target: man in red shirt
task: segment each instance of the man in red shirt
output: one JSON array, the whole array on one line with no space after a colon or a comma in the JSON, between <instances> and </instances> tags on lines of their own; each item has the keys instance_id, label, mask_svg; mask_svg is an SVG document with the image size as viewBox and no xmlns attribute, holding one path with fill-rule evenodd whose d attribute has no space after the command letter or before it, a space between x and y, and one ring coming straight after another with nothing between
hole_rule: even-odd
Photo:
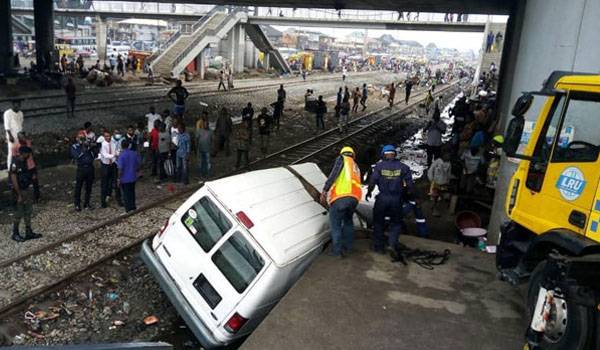
<instances>
[{"instance_id":1,"label":"man in red shirt","mask_svg":"<svg viewBox=\"0 0 600 350\"><path fill-rule=\"evenodd\" d=\"M150 144L150 148L152 160L152 165L151 176L157 176L157 172L158 168L160 152L159 151L159 132L160 126L162 122L159 120L155 120L154 123L153 128L150 133L149 138Z\"/></svg>"}]
</instances>

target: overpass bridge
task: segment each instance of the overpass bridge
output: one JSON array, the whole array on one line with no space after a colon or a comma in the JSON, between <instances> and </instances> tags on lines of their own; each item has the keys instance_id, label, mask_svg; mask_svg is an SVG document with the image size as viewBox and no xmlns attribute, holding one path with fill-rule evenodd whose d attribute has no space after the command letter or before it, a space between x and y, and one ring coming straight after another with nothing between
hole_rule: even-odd
<instances>
[{"instance_id":1,"label":"overpass bridge","mask_svg":"<svg viewBox=\"0 0 600 350\"><path fill-rule=\"evenodd\" d=\"M311 27L351 28L389 30L447 31L452 32L483 32L485 28L485 22L446 22L433 20L413 21L386 19L356 18L347 17L337 18L329 18L289 16L256 16L248 15L248 24ZM157 11L136 11L115 9L103 10L54 8L54 15L70 17L99 17L103 19L110 18L135 18L190 21L196 21L203 17L206 13L177 13ZM33 15L33 8L16 7L12 9L12 15Z\"/></svg>"}]
</instances>

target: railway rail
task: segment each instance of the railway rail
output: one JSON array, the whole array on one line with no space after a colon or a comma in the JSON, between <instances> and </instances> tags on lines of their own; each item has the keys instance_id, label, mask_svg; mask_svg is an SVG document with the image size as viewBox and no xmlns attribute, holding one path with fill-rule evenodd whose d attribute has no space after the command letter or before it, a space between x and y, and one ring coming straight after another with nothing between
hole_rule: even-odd
<instances>
[{"instance_id":1,"label":"railway rail","mask_svg":"<svg viewBox=\"0 0 600 350\"><path fill-rule=\"evenodd\" d=\"M143 206L134 211L101 223L87 229L68 236L43 247L20 256L0 262L0 275L4 276L0 283L0 317L11 312L33 298L67 283L76 276L94 269L97 266L134 247L155 234L155 230L131 230L132 227L159 227L178 205L179 201L198 189L200 184ZM410 103L405 106L403 101L397 102L393 108L381 108L351 121L343 134L334 128L253 162L244 169L222 175L229 176L243 171L299 163L315 159L343 142L358 143L371 137L390 122L410 113L412 109L424 100L425 92L413 96ZM439 89L435 95L457 92L458 81Z\"/></svg>"},{"instance_id":2,"label":"railway rail","mask_svg":"<svg viewBox=\"0 0 600 350\"><path fill-rule=\"evenodd\" d=\"M76 112L83 112L95 110L99 108L108 109L114 109L139 105L147 105L151 103L169 102L166 95L172 86L162 86L158 87L149 87L141 89L134 89L120 88L113 90L101 90L77 95L79 99L83 97L96 97L100 94L107 94L107 98L99 99L93 99L90 101L78 102L76 108ZM267 81L264 79L256 79L254 80L240 80L239 83L243 86L226 92L229 94L240 94L271 87L278 87L281 83L287 86L285 87L306 84L306 82L300 79L291 81L285 80L263 84L259 83ZM26 119L55 115L66 114L66 103L60 103L47 106L30 108L24 108L23 111ZM214 89L214 84L202 82L186 84L191 96L200 97L209 97L225 93ZM51 100L65 99L65 94L54 94L56 95L38 96L33 96L26 98L30 100L47 99ZM312 82L321 82L331 80L331 77L320 77L309 80ZM374 72L361 72L360 75L369 74ZM0 103L10 101L10 99L2 99ZM213 89L207 89L212 86Z\"/></svg>"}]
</instances>

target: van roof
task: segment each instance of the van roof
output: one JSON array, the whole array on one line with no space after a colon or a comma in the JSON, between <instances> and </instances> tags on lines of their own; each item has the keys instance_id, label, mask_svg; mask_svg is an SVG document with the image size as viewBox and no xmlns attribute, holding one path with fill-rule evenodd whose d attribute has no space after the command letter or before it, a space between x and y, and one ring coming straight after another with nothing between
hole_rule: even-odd
<instances>
[{"instance_id":1,"label":"van roof","mask_svg":"<svg viewBox=\"0 0 600 350\"><path fill-rule=\"evenodd\" d=\"M311 197L298 179L287 169L281 167L269 169L254 171L205 183L205 185L218 199L225 206L235 215L242 210L255 225L249 230L255 239L278 266L284 266L312 249L322 241L322 233L329 229L326 216L326 210ZM315 163L302 163L291 167L320 191L327 178Z\"/></svg>"}]
</instances>

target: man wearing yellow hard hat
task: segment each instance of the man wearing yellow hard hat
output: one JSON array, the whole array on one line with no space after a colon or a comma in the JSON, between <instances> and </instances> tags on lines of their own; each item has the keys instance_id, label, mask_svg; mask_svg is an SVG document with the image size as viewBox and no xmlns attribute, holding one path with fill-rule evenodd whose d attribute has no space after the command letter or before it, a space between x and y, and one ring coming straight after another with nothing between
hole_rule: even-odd
<instances>
[{"instance_id":1,"label":"man wearing yellow hard hat","mask_svg":"<svg viewBox=\"0 0 600 350\"><path fill-rule=\"evenodd\" d=\"M361 176L359 168L355 161L355 152L351 147L345 146L340 150L340 155L337 159L321 193L321 202L323 203L328 200L330 208L329 212L332 244L331 252L328 255L342 257L346 254L351 251L353 240L353 225L352 218L356 207L359 201L362 197L361 184Z\"/></svg>"}]
</instances>

